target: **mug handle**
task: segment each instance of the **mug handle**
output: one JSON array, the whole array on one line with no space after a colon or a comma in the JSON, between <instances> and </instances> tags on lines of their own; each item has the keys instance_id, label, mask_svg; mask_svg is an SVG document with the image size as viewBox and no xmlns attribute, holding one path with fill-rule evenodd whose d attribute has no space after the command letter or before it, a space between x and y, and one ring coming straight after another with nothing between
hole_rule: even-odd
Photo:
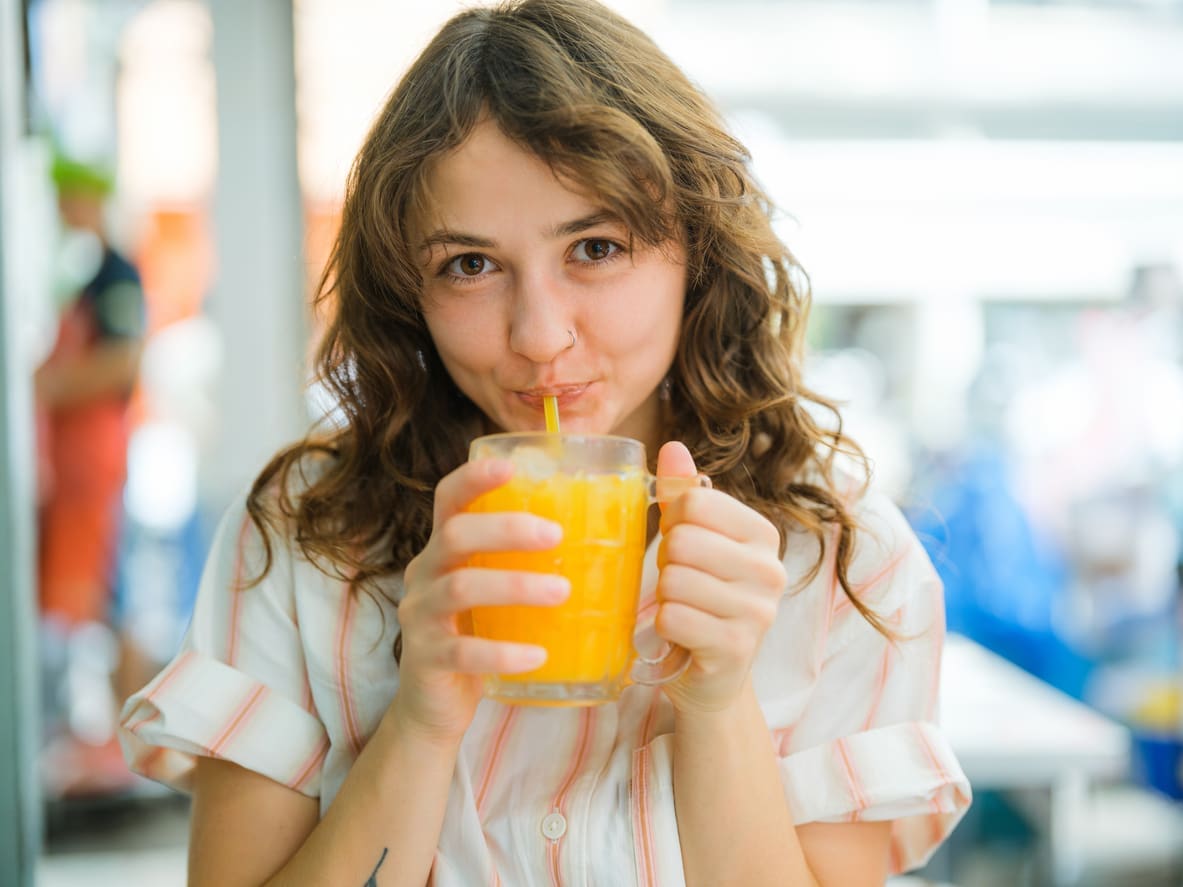
<instances>
[{"instance_id":1,"label":"mug handle","mask_svg":"<svg viewBox=\"0 0 1183 887\"><path fill-rule=\"evenodd\" d=\"M664 684L682 675L690 665L690 655L688 650L666 642L658 636L653 621L636 630L633 641L637 656L629 676L632 683L649 686ZM649 504L673 502L690 489L711 486L710 478L703 474L692 477L663 477L649 476ZM648 658L644 652L652 649L661 651L655 658Z\"/></svg>"},{"instance_id":2,"label":"mug handle","mask_svg":"<svg viewBox=\"0 0 1183 887\"><path fill-rule=\"evenodd\" d=\"M629 677L631 683L648 686L655 686L674 680L683 674L690 665L690 655L688 650L665 641L658 636L653 622L649 622L634 633L634 648L637 652ZM641 651L656 648L664 648L656 658L647 658Z\"/></svg>"},{"instance_id":3,"label":"mug handle","mask_svg":"<svg viewBox=\"0 0 1183 887\"><path fill-rule=\"evenodd\" d=\"M679 476L671 477L659 477L652 475L648 475L648 488L649 504L667 504L674 501L690 490L696 488L710 488L712 485L709 476L701 473L692 477Z\"/></svg>"}]
</instances>

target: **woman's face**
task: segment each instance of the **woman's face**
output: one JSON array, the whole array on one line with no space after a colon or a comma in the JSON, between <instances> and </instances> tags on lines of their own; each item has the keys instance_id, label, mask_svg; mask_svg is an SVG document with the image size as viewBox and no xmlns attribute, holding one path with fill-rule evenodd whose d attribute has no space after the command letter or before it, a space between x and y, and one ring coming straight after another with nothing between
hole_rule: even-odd
<instances>
[{"instance_id":1,"label":"woman's face","mask_svg":"<svg viewBox=\"0 0 1183 887\"><path fill-rule=\"evenodd\" d=\"M433 215L427 222L421 259L425 282L424 315L435 346L452 379L500 430L541 430L544 426L543 395L557 395L563 431L620 434L641 439L654 451L665 440L659 425L658 389L673 360L678 339L686 285L685 254L679 243L628 251L628 231L592 195L576 190L538 158L504 136L492 121L479 123L461 147L437 160L428 181Z\"/></svg>"}]
</instances>

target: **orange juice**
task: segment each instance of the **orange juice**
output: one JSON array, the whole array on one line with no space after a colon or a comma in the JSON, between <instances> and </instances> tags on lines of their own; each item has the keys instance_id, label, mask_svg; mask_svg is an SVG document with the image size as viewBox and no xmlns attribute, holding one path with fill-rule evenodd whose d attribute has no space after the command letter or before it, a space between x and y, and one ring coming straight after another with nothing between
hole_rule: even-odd
<instances>
[{"instance_id":1,"label":"orange juice","mask_svg":"<svg viewBox=\"0 0 1183 887\"><path fill-rule=\"evenodd\" d=\"M486 638L542 645L548 650L548 660L539 668L528 673L496 676L500 685L527 684L538 686L587 685L589 702L595 701L596 684L609 695L619 691L630 664L644 548L648 502L647 479L642 469L604 474L556 473L542 479L520 475L477 499L468 510L478 512L530 512L562 524L564 536L558 546L545 551L484 553L471 559L470 565L489 568L563 574L571 583L570 597L557 607L503 606L473 608L471 613L473 634ZM559 695L551 704L579 704L582 694L577 690Z\"/></svg>"}]
</instances>

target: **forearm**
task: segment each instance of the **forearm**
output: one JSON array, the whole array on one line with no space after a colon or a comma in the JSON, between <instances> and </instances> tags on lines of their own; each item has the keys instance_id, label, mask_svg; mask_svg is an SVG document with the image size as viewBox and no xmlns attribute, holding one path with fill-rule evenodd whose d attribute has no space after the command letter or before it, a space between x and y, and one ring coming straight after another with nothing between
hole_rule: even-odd
<instances>
[{"instance_id":1,"label":"forearm","mask_svg":"<svg viewBox=\"0 0 1183 887\"><path fill-rule=\"evenodd\" d=\"M36 372L35 383L38 400L47 407L69 407L101 397L126 395L136 382L142 348L139 343L128 341L100 345L90 352L72 359L50 362Z\"/></svg>"},{"instance_id":2,"label":"forearm","mask_svg":"<svg viewBox=\"0 0 1183 887\"><path fill-rule=\"evenodd\" d=\"M443 822L448 793L459 747L443 745L404 732L390 716L386 717L357 760L329 810L289 862L267 883L267 887L313 884L328 887L367 887L371 882L383 887L422 887L427 883Z\"/></svg>"},{"instance_id":3,"label":"forearm","mask_svg":"<svg viewBox=\"0 0 1183 887\"><path fill-rule=\"evenodd\" d=\"M762 885L816 887L817 882L809 869L796 836L781 783L775 755L763 717L749 681L742 696L731 710L708 715L676 715L673 758L674 799L686 882L691 887L730 885Z\"/></svg>"}]
</instances>

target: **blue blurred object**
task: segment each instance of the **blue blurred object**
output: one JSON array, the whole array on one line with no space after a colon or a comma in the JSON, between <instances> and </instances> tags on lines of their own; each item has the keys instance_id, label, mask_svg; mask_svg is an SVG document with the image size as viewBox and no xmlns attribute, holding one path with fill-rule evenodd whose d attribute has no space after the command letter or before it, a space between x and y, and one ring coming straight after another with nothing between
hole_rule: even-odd
<instances>
[{"instance_id":1,"label":"blue blurred object","mask_svg":"<svg viewBox=\"0 0 1183 887\"><path fill-rule=\"evenodd\" d=\"M1176 800L1183 800L1183 737L1177 735L1143 732L1134 729L1134 776L1141 782Z\"/></svg>"},{"instance_id":2,"label":"blue blurred object","mask_svg":"<svg viewBox=\"0 0 1183 887\"><path fill-rule=\"evenodd\" d=\"M1054 613L1065 591L1069 570L1065 560L1052 546L1041 543L1013 493L1003 456L997 449L978 443L962 457L928 465L928 506L904 509L944 582L948 628L970 637L1062 691L1080 699L1094 663L1067 643L1055 630Z\"/></svg>"}]
</instances>

